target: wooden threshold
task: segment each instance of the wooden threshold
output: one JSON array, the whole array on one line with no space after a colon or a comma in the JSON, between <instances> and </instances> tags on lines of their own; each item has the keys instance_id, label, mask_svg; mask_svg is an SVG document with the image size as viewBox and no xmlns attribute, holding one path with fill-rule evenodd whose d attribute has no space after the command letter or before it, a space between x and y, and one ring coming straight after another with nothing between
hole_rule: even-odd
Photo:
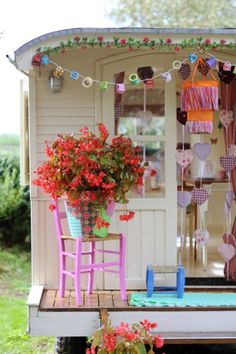
<instances>
[{"instance_id":1,"label":"wooden threshold","mask_svg":"<svg viewBox=\"0 0 236 354\"><path fill-rule=\"evenodd\" d=\"M174 312L183 311L205 311L236 311L236 306L214 306L182 307L138 307L130 304L130 297L132 292L142 292L145 290L133 290L127 292L128 298L126 301L122 301L120 297L120 292L116 290L98 291L94 291L90 296L83 290L83 305L79 307L76 305L75 294L75 290L66 290L64 298L60 298L58 289L44 289L39 307L39 311L93 311L98 312L99 310L104 308L110 311L169 311L167 312L176 311ZM236 292L236 287L188 287L185 291L212 292L226 293L229 292Z\"/></svg>"}]
</instances>

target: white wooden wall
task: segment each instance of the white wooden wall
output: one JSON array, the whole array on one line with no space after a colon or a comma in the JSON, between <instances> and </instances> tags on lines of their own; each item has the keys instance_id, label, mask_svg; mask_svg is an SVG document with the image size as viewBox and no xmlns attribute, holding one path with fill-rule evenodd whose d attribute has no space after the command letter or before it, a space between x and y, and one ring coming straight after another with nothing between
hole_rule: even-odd
<instances>
[{"instance_id":1,"label":"white wooden wall","mask_svg":"<svg viewBox=\"0 0 236 354\"><path fill-rule=\"evenodd\" d=\"M50 143L60 133L78 133L80 128L84 126L94 129L96 122L102 120L102 96L96 85L86 89L81 85L81 81L73 81L67 76L64 81L64 86L61 93L51 94L48 84L49 71L47 67L42 69L41 76L33 74L30 79L30 152L31 180L33 176L33 171L45 159L44 150L46 140ZM152 263L166 264L171 265L176 263L176 246L175 242L176 232L176 206L175 163L166 165L167 178L165 182L171 186L166 191L168 197L164 200L158 199L131 201L130 208L136 212L135 219L126 224L117 220L122 208L117 204L117 211L112 223L111 231L125 231L127 235L126 275L128 288L139 288L145 286L145 272L147 264ZM36 187L32 187L31 193L32 207L32 277L33 285L43 285L47 287L58 287L58 263L57 246L52 214L48 209L49 202L48 198L38 191ZM75 52L52 58L56 63L69 69L76 70L85 76L89 76L99 78L99 62L107 51L94 50L92 55L80 56ZM169 161L175 150L175 116L167 119L167 130L173 129L171 136L166 135L166 143L171 147L166 157ZM105 278L97 277L95 285L99 288L111 288L118 287L118 279L109 274ZM175 87L172 82L172 90L169 94L169 102L175 100ZM175 113L175 105L168 110ZM167 216L166 210L171 216L171 223ZM113 100L109 100L110 107L113 107ZM108 51L112 58L113 51ZM165 62L165 54L161 57ZM170 63L170 55L167 59Z\"/></svg>"}]
</instances>

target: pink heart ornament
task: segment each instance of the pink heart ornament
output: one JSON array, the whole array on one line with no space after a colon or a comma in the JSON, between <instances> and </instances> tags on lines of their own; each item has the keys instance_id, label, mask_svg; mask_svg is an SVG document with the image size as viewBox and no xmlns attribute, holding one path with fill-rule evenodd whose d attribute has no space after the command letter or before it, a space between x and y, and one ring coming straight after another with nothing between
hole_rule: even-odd
<instances>
[{"instance_id":1,"label":"pink heart ornament","mask_svg":"<svg viewBox=\"0 0 236 354\"><path fill-rule=\"evenodd\" d=\"M206 244L209 239L209 233L206 229L200 230L202 229L196 229L194 233L194 237L197 244L202 245Z\"/></svg>"},{"instance_id":2,"label":"pink heart ornament","mask_svg":"<svg viewBox=\"0 0 236 354\"><path fill-rule=\"evenodd\" d=\"M204 161L208 155L209 155L211 151L211 147L210 144L206 143L196 143L195 145L194 143L193 150L194 152L201 161Z\"/></svg>"},{"instance_id":3,"label":"pink heart ornament","mask_svg":"<svg viewBox=\"0 0 236 354\"><path fill-rule=\"evenodd\" d=\"M187 167L192 161L193 159L193 154L191 150L187 149L188 150L177 150L176 155L176 160L179 165L183 168Z\"/></svg>"},{"instance_id":4,"label":"pink heart ornament","mask_svg":"<svg viewBox=\"0 0 236 354\"><path fill-rule=\"evenodd\" d=\"M208 201L208 191L206 189L202 188L194 188L191 193L192 194L192 198L198 205L202 205L207 199Z\"/></svg>"},{"instance_id":5,"label":"pink heart ornament","mask_svg":"<svg viewBox=\"0 0 236 354\"><path fill-rule=\"evenodd\" d=\"M227 151L227 155L232 157L236 157L236 145L232 144L230 144Z\"/></svg>"},{"instance_id":6,"label":"pink heart ornament","mask_svg":"<svg viewBox=\"0 0 236 354\"><path fill-rule=\"evenodd\" d=\"M191 202L192 197L190 192L184 191L178 191L177 194L177 205L181 208L186 208Z\"/></svg>"},{"instance_id":7,"label":"pink heart ornament","mask_svg":"<svg viewBox=\"0 0 236 354\"><path fill-rule=\"evenodd\" d=\"M222 123L225 128L227 128L231 123L234 119L233 118L233 111L230 110L230 111L223 109L225 110L221 110L219 114L219 119L221 123Z\"/></svg>"},{"instance_id":8,"label":"pink heart ornament","mask_svg":"<svg viewBox=\"0 0 236 354\"><path fill-rule=\"evenodd\" d=\"M234 246L230 244L224 243L222 243L218 248L219 253L221 254L226 262L230 260L235 256L236 252L236 250Z\"/></svg>"},{"instance_id":9,"label":"pink heart ornament","mask_svg":"<svg viewBox=\"0 0 236 354\"><path fill-rule=\"evenodd\" d=\"M230 156L221 156L220 159L220 163L223 168L224 168L227 173L229 173L236 165L236 157Z\"/></svg>"}]
</instances>

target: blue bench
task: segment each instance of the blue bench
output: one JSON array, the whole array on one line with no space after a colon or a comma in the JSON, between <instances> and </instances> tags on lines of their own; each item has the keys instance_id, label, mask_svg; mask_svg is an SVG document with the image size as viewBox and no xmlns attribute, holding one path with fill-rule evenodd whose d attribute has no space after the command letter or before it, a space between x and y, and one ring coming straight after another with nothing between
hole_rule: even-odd
<instances>
[{"instance_id":1,"label":"blue bench","mask_svg":"<svg viewBox=\"0 0 236 354\"><path fill-rule=\"evenodd\" d=\"M182 298L184 294L185 280L185 271L183 266L157 266L149 265L147 266L146 277L147 297L151 297L154 291L160 291L163 293L167 293L176 294L178 298ZM165 286L155 287L154 284L154 274L166 274L168 273L176 273L176 286Z\"/></svg>"}]
</instances>

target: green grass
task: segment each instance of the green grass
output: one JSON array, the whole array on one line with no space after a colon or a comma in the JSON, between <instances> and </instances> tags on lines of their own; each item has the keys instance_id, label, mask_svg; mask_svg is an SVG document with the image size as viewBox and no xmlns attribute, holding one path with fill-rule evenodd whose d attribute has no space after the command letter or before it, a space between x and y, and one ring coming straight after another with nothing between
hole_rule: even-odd
<instances>
[{"instance_id":1,"label":"green grass","mask_svg":"<svg viewBox=\"0 0 236 354\"><path fill-rule=\"evenodd\" d=\"M44 353L53 354L54 338L40 337L30 337L27 333L27 308L26 301L30 285L30 252L17 247L10 249L0 249L0 324L1 329L0 338L0 354L39 354Z\"/></svg>"}]
</instances>

